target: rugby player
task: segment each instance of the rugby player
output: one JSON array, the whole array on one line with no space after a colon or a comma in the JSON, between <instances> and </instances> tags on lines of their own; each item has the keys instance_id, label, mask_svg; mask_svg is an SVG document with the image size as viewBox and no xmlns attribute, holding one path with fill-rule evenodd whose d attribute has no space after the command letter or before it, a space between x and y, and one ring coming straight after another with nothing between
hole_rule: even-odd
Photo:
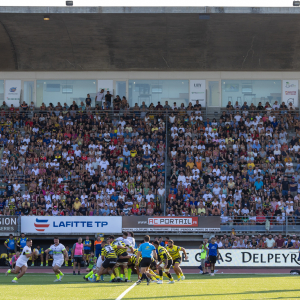
<instances>
[{"instance_id":1,"label":"rugby player","mask_svg":"<svg viewBox=\"0 0 300 300\"><path fill-rule=\"evenodd\" d=\"M35 251L36 249L39 253L38 255L35 253L36 260L39 256L40 257L41 263L40 267L41 266L42 268L43 264L43 259L44 251L42 247L41 249L39 245L37 245L37 247L33 250ZM34 262L35 258L32 258L32 262L31 266L34 266Z\"/></svg>"},{"instance_id":2,"label":"rugby player","mask_svg":"<svg viewBox=\"0 0 300 300\"><path fill-rule=\"evenodd\" d=\"M173 268L178 278L178 281L186 279L180 267L181 262L181 258L180 251L181 251L184 253L185 257L185 259L189 259L188 258L186 251L183 247L181 247L174 245L174 241L173 240L169 240L168 243L168 245L166 249L168 251L171 256L173 260Z\"/></svg>"},{"instance_id":3,"label":"rugby player","mask_svg":"<svg viewBox=\"0 0 300 300\"><path fill-rule=\"evenodd\" d=\"M137 257L134 253L133 255L131 255L128 261L128 270L136 270L138 277L138 279L140 279L142 275L140 272L140 270L139 265L142 259L141 255L137 264ZM156 263L153 257L152 259L149 270L148 271L152 281L157 282L157 278L158 280L160 277L152 271L157 269Z\"/></svg>"},{"instance_id":4,"label":"rugby player","mask_svg":"<svg viewBox=\"0 0 300 300\"><path fill-rule=\"evenodd\" d=\"M117 257L116 250L120 249L124 249L127 251L126 247L120 245L116 245L116 243L111 243L110 240L114 241L115 240L114 236L110 236L107 240L107 244L102 248L101 253L101 258L103 262L98 272L99 276L103 275L107 273L110 275L114 274L113 273L113 268L117 278L121 278L119 276L119 272L118 268L114 268L117 262ZM112 282L116 282L115 278L112 278Z\"/></svg>"},{"instance_id":5,"label":"rugby player","mask_svg":"<svg viewBox=\"0 0 300 300\"><path fill-rule=\"evenodd\" d=\"M122 281L123 277L124 270L127 268L127 272L128 276L126 277L126 274L124 274L126 278L125 280L127 282L132 282L130 281L131 273L131 269L128 269L128 258L126 262L126 260L124 257L124 256L128 256L129 259L128 253L122 255L123 265L123 267L119 269L120 273L120 277ZM132 245L130 240L128 238L128 233L124 231L122 237L117 238L116 241L122 241L125 245L130 253L134 253L134 249ZM117 267L120 267L120 265L122 262L117 261ZM127 266L126 265L127 262ZM127 278L127 281L126 280Z\"/></svg>"},{"instance_id":6,"label":"rugby player","mask_svg":"<svg viewBox=\"0 0 300 300\"><path fill-rule=\"evenodd\" d=\"M33 253L31 249L32 245L32 240L27 238L26 245L23 249L21 254L16 263L15 269L13 270L9 269L6 273L6 277L9 274L19 274L11 281L14 283L18 283L18 279L19 279L25 274L28 267L27 263L29 259L29 258L34 256L34 251Z\"/></svg>"},{"instance_id":7,"label":"rugby player","mask_svg":"<svg viewBox=\"0 0 300 300\"><path fill-rule=\"evenodd\" d=\"M135 248L135 244L136 244L134 236L134 233L132 232L128 232L128 237L127 238L130 242L131 243L131 247Z\"/></svg>"},{"instance_id":8,"label":"rugby player","mask_svg":"<svg viewBox=\"0 0 300 300\"><path fill-rule=\"evenodd\" d=\"M4 245L7 249L7 255L9 259L11 259L15 253L16 251L15 252L16 244L16 238L14 238L12 234L10 234L8 239L4 242Z\"/></svg>"},{"instance_id":9,"label":"rugby player","mask_svg":"<svg viewBox=\"0 0 300 300\"><path fill-rule=\"evenodd\" d=\"M153 246L157 249L158 257L160 260L160 262L157 267L158 267L160 279L157 283L160 284L164 283L163 282L163 271L164 271L170 281L168 283L174 284L175 283L173 278L169 271L173 263L172 257L166 249L160 245L159 241L154 241Z\"/></svg>"},{"instance_id":10,"label":"rugby player","mask_svg":"<svg viewBox=\"0 0 300 300\"><path fill-rule=\"evenodd\" d=\"M116 272L116 269L120 266L123 271L125 276L125 282L130 282L128 279L128 262L129 256L127 252L127 250L128 246L133 253L133 249L130 245L130 243L126 238L128 234L124 233L122 238L118 238L118 240L115 240L114 236L110 236L109 238L111 244L115 244L117 246L121 245L123 247L121 248L116 248L116 253L118 257L117 263L116 264L113 270L114 271ZM121 282L121 278L117 275L117 282ZM120 270L117 271L120 275Z\"/></svg>"},{"instance_id":11,"label":"rugby player","mask_svg":"<svg viewBox=\"0 0 300 300\"><path fill-rule=\"evenodd\" d=\"M95 256L94 257L94 252L90 252L89 254L90 256L88 258L88 268L87 266L86 271L89 275L95 268L96 262L97 260ZM89 277L85 277L86 275L82 278L84 278L86 280L94 275L91 274Z\"/></svg>"},{"instance_id":12,"label":"rugby player","mask_svg":"<svg viewBox=\"0 0 300 300\"><path fill-rule=\"evenodd\" d=\"M59 244L59 239L58 237L54 237L54 244L52 245L46 250L45 251L46 254L51 251L53 252L53 260L52 267L57 279L53 281L56 282L60 282L62 279L64 275L60 270L59 268L63 265L64 261L68 259L68 253L66 250L64 245L60 243Z\"/></svg>"},{"instance_id":13,"label":"rugby player","mask_svg":"<svg viewBox=\"0 0 300 300\"><path fill-rule=\"evenodd\" d=\"M101 267L103 262L102 257L103 256L99 255L96 262L96 266L92 268L92 270L82 278L87 281L94 281L94 275L95 277L95 281L99 281L100 277L99 279L98 271L99 271ZM102 247L104 247L107 243L104 239L101 243ZM103 275L101 275L101 280L104 281L103 279ZM88 266L91 267L91 266L92 265ZM91 255L93 254L92 252ZM96 257L95 258L96 260Z\"/></svg>"},{"instance_id":14,"label":"rugby player","mask_svg":"<svg viewBox=\"0 0 300 300\"><path fill-rule=\"evenodd\" d=\"M89 255L90 256L92 249L91 251L92 244L91 239L90 241L89 236L86 236L86 240L83 241L84 247L84 253L83 258L85 265L89 259Z\"/></svg>"},{"instance_id":15,"label":"rugby player","mask_svg":"<svg viewBox=\"0 0 300 300\"><path fill-rule=\"evenodd\" d=\"M218 258L219 254L218 243L217 245L215 237L214 237L211 238L211 243L209 243L208 248L208 255L210 263L211 271L211 276L214 276L215 274L215 264Z\"/></svg>"}]
</instances>

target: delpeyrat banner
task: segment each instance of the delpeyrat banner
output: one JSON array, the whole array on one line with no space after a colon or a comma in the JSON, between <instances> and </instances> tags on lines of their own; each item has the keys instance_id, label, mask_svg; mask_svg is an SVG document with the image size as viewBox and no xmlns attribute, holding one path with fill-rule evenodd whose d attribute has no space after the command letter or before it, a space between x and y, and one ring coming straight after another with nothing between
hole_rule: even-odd
<instances>
[{"instance_id":1,"label":"delpeyrat banner","mask_svg":"<svg viewBox=\"0 0 300 300\"><path fill-rule=\"evenodd\" d=\"M216 266L225 267L296 267L300 266L300 261L298 261L298 249L220 249L220 259L217 261ZM201 264L200 253L200 249L186 249L188 256L188 260L184 260L182 257L182 262L181 266L190 266L197 267Z\"/></svg>"}]
</instances>

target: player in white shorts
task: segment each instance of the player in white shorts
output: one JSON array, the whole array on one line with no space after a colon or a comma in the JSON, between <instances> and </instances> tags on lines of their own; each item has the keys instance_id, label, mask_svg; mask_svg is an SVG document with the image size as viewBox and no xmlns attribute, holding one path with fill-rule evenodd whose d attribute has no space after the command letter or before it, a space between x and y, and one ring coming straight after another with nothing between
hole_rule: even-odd
<instances>
[{"instance_id":1,"label":"player in white shorts","mask_svg":"<svg viewBox=\"0 0 300 300\"><path fill-rule=\"evenodd\" d=\"M100 254L99 256L96 263L96 267L89 273L84 276L84 280L92 282L96 282L100 281L100 276L98 275L98 271L99 271L101 267L103 262L102 257ZM102 248L105 244L106 246L106 241L105 240L101 242Z\"/></svg>"},{"instance_id":2,"label":"player in white shorts","mask_svg":"<svg viewBox=\"0 0 300 300\"><path fill-rule=\"evenodd\" d=\"M27 238L26 245L23 249L21 254L18 259L14 270L10 270L10 269L6 272L6 276L9 274L19 274L11 281L14 283L18 283L18 279L22 277L26 272L28 265L27 267L27 263L30 257L34 256L34 251L33 253L31 249L32 245L32 240Z\"/></svg>"},{"instance_id":3,"label":"player in white shorts","mask_svg":"<svg viewBox=\"0 0 300 300\"><path fill-rule=\"evenodd\" d=\"M58 237L54 237L54 244L52 245L46 250L45 251L46 255L49 251L52 251L53 253L53 265L52 263L53 271L57 278L54 282L58 282L61 281L64 275L60 270L59 268L63 265L64 261L68 259L68 254L63 244L59 243L59 239Z\"/></svg>"}]
</instances>

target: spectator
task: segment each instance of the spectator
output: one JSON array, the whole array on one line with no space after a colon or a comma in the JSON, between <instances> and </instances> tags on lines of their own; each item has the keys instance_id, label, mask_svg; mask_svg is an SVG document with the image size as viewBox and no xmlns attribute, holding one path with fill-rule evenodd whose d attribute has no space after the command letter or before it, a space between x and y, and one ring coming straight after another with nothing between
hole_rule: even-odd
<instances>
[{"instance_id":1,"label":"spectator","mask_svg":"<svg viewBox=\"0 0 300 300\"><path fill-rule=\"evenodd\" d=\"M276 244L274 239L273 238L271 234L269 234L268 238L266 240L266 246L268 249L272 249L275 248L275 244Z\"/></svg>"}]
</instances>

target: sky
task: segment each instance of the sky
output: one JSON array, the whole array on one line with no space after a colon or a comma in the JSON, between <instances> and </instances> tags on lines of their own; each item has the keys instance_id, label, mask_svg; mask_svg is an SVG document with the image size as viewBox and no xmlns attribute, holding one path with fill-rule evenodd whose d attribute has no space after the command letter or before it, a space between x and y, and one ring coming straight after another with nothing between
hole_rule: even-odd
<instances>
[{"instance_id":1,"label":"sky","mask_svg":"<svg viewBox=\"0 0 300 300\"><path fill-rule=\"evenodd\" d=\"M250 0L246 1L228 0L187 0L183 1L165 0L138 1L136 0L111 0L107 1L91 0L73 0L74 6L209 6L222 7L226 6L247 7L293 7L293 0ZM0 6L65 6L65 0L26 0L28 1L20 0L1 0ZM295 9L300 9L300 7L296 7ZM23 5L25 1L26 5Z\"/></svg>"}]
</instances>

